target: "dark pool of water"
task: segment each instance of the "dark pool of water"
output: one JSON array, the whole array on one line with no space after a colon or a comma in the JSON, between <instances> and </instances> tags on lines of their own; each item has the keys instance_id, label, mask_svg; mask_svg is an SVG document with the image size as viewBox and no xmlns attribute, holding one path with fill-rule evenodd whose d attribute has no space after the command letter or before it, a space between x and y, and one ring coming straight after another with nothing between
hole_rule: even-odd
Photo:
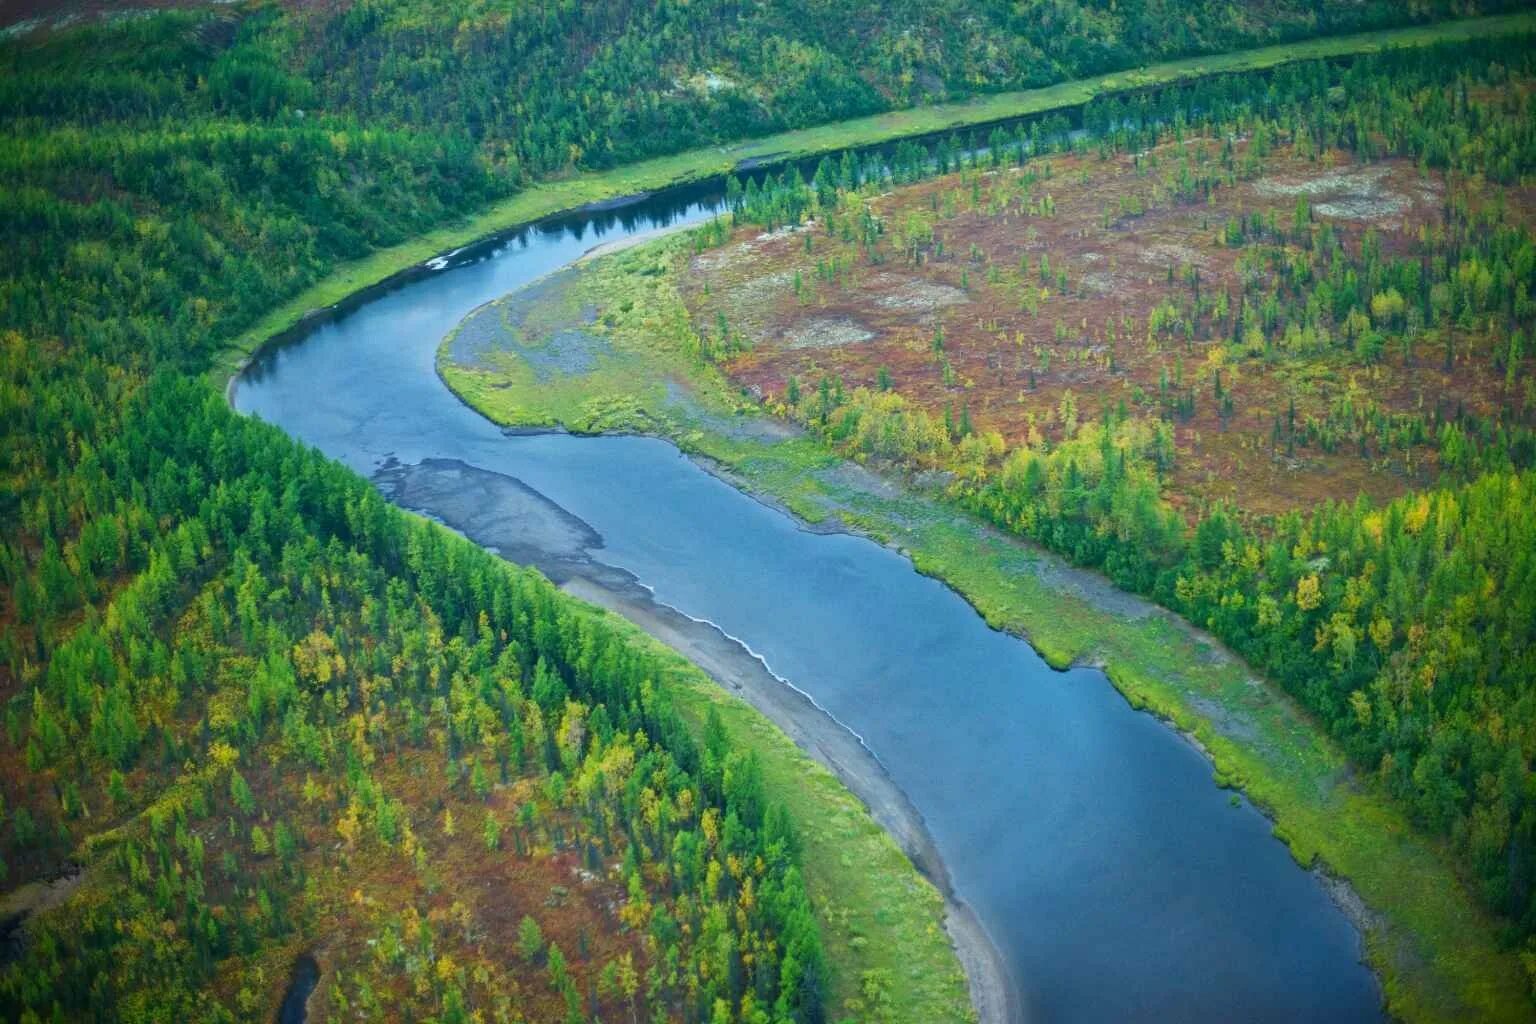
<instances>
[{"instance_id":1,"label":"dark pool of water","mask_svg":"<svg viewBox=\"0 0 1536 1024\"><path fill-rule=\"evenodd\" d=\"M438 341L472 308L563 265L599 241L712 214L711 198L695 191L533 229L474 258L372 299L353 312L260 359L235 388L235 402L368 475L385 459L454 458L520 479L587 522L606 539L602 558L637 574L664 601L738 638L865 740L923 813L960 896L972 905L1013 967L1031 1020L1359 1021L1381 1018L1375 979L1359 964L1358 936L1312 876L1296 867L1261 815L1212 784L1209 762L1163 724L1129 708L1098 670L1052 671L1024 641L991 630L963 600L886 549L857 537L816 534L711 477L662 441L638 438L509 437L457 401L434 375Z\"/></svg>"},{"instance_id":2,"label":"dark pool of water","mask_svg":"<svg viewBox=\"0 0 1536 1024\"><path fill-rule=\"evenodd\" d=\"M278 1024L305 1024L307 1013L307 1000L317 986L319 978L319 968L317 962L308 953L297 958L291 974L290 982L277 1016Z\"/></svg>"}]
</instances>

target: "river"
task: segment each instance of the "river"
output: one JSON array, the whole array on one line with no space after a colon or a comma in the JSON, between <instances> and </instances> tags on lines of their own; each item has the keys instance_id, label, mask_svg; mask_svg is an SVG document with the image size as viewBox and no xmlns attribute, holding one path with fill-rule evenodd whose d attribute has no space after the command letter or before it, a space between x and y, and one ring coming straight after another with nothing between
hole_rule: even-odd
<instances>
[{"instance_id":1,"label":"river","mask_svg":"<svg viewBox=\"0 0 1536 1024\"><path fill-rule=\"evenodd\" d=\"M516 498L533 492L569 513L574 561L590 561L648 589L661 609L674 609L754 656L863 744L919 813L956 895L975 911L1012 975L1019 997L1009 1015L1042 1021L1362 1021L1382 1018L1378 984L1361 962L1360 936L1314 876L1298 867L1257 810L1213 784L1210 763L1175 731L1127 704L1097 669L1051 670L1023 640L990 629L964 600L897 554L861 537L815 531L724 483L659 439L506 433L459 402L434 374L436 345L469 310L571 262L594 245L709 217L719 197L697 186L613 208L568 215L435 262L434 269L374 296L259 356L232 388L233 402L375 479L407 503L520 560L543 543L521 538ZM564 562L527 558L559 577Z\"/></svg>"}]
</instances>

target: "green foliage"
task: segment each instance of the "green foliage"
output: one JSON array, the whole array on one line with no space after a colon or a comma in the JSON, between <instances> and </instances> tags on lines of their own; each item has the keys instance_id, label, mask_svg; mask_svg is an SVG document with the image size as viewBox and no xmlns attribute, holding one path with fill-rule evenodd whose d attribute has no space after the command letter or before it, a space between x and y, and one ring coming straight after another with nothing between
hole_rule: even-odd
<instances>
[{"instance_id":1,"label":"green foliage","mask_svg":"<svg viewBox=\"0 0 1536 1024\"><path fill-rule=\"evenodd\" d=\"M417 811L368 771L375 747L424 748L427 734L409 723L425 719L453 748L505 750L514 730L546 729L565 771L549 775L545 800L605 843L613 820L642 864L666 866L682 835L706 834L696 849L713 868L698 874L681 905L643 898L658 920L702 921L719 899L735 903L743 886L758 895L743 914L720 914L722 948L762 950L764 970L753 975L696 960L682 930L666 928L659 951L677 956L707 992L736 1003L747 989L795 1019L818 1019L827 966L791 845L764 824L767 806L756 761L729 752L721 772L654 684L659 663L534 577L445 532L395 510L366 482L268 427L236 416L218 395L185 378L160 373L127 394L100 385L101 363L10 338L0 363L7 443L25 521L21 552L44 527L70 552L68 602L34 602L15 625L12 670L29 688L13 700L30 742L66 795L56 809L16 807L5 852L32 866L58 841L97 828L81 812L104 804L97 787L148 810L121 816L115 839L92 865L93 889L111 900L71 902L62 915L41 918L21 960L0 971L0 1002L11 1016L61 1006L64 1016L130 1020L135 1013L207 1020L224 1016L209 987L221 963L251 954L285 934L304 899L299 840L283 821L249 820L313 767L338 766L344 801L335 828L347 848L409 848ZM124 714L142 740L132 758L109 748L137 781L132 791L98 767L106 753L79 739ZM74 555L85 524L112 519L125 540L101 578ZM236 838L225 883L204 877L203 834L227 831ZM23 556L8 561L10 594L36 583L43 564ZM82 622L73 605L108 581L111 595ZM503 846L503 825L487 812L480 836L493 855ZM665 981L653 998L671 1006L682 992ZM535 758L516 770L541 775L546 764ZM480 998L472 986L459 988L465 1006ZM733 876L723 864L755 866Z\"/></svg>"},{"instance_id":2,"label":"green foliage","mask_svg":"<svg viewBox=\"0 0 1536 1024\"><path fill-rule=\"evenodd\" d=\"M542 953L544 946L543 934L536 921L531 917L525 915L521 920L518 931L518 951L527 960L533 960L539 957Z\"/></svg>"},{"instance_id":3,"label":"green foliage","mask_svg":"<svg viewBox=\"0 0 1536 1024\"><path fill-rule=\"evenodd\" d=\"M8 754L27 784L7 787L6 861L13 873L36 879L76 853L89 858L87 890L31 924L22 958L0 969L0 1006L17 1019L231 1019L260 1005L247 986L228 996L221 977L260 978L258 960L290 942L314 896L305 855L334 847L403 856L427 818L379 779L378 756L444 756L482 800L493 792L479 750L509 774L546 780L513 832L519 845L556 829L620 844L636 884L626 907L660 952L639 966L624 958L612 980L633 1011L642 990L650 1013L753 1004L784 1020L820 1021L828 969L797 861L801 844L782 809L766 801L759 760L697 743L655 682L661 658L575 608L546 583L392 509L362 480L265 427L236 418L218 398L176 373L200 373L218 346L340 265L506 197L535 178L946 95L1035 84L1154 58L1315 31L1375 26L1410 16L1390 3L1253 5L1210 0L1195 18L1171 19L1164 3L1124 4L1115 12L1056 2L1045 12L982 3L800 6L383 3L160 13L0 42L0 504ZM444 956L416 1015L463 1021L484 995ZM388 962L434 962L432 927L401 912ZM781 223L804 214L794 180L758 213ZM573 1020L583 1015L581 996L552 953L549 973ZM821 419L841 426L853 402L823 381ZM375 994L337 984L335 1005L382 1013ZM599 769L610 754L635 767L619 785ZM910 145L895 162L905 181L927 156ZM500 820L487 813L481 839L504 846ZM872 250L881 227L868 218L855 225ZM640 876L666 882L657 900Z\"/></svg>"}]
</instances>

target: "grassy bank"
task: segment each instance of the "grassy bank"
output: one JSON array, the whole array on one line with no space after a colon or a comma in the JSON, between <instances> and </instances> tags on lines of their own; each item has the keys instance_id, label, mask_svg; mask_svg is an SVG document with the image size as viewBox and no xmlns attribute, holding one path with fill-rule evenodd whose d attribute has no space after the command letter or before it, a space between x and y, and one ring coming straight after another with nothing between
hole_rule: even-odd
<instances>
[{"instance_id":1,"label":"grassy bank","mask_svg":"<svg viewBox=\"0 0 1536 1024\"><path fill-rule=\"evenodd\" d=\"M587 173L536 185L473 216L345 265L274 310L229 346L212 371L222 380L271 337L296 325L308 312L329 306L437 255L501 231L592 202L653 190L727 173L743 161L806 156L1076 106L1100 95L1149 87L1207 75L1264 69L1295 61L1343 56L1394 47L1419 46L1536 29L1536 14L1524 13L1317 39L1159 64L1038 89L1001 93L957 103L933 105L788 132L726 146L691 151L603 172Z\"/></svg>"},{"instance_id":2,"label":"grassy bank","mask_svg":"<svg viewBox=\"0 0 1536 1024\"><path fill-rule=\"evenodd\" d=\"M915 869L889 835L872 819L866 809L831 773L804 754L781 730L743 700L730 695L694 665L618 617L599 611L630 634L631 641L660 651L671 668L670 691L680 711L701 730L711 708L718 711L735 749L753 752L760 758L767 795L789 807L803 843L802 864L834 975L827 1005L833 1020L952 1022L974 1020L967 984L943 927L945 909L942 897Z\"/></svg>"},{"instance_id":3,"label":"grassy bank","mask_svg":"<svg viewBox=\"0 0 1536 1024\"><path fill-rule=\"evenodd\" d=\"M559 423L584 431L635 429L658 433L719 464L740 483L812 520L836 519L908 552L919 569L955 586L994 626L1026 635L1053 665L1100 663L1127 699L1174 722L1210 751L1219 783L1241 787L1274 817L1277 832L1301 865L1320 864L1349 881L1368 907L1367 944L1393 1013L1409 1021L1528 1019L1530 1009L1516 956L1497 947L1494 924L1459 881L1444 850L1412 829L1401 810L1369 781L1354 776L1344 755L1294 703L1204 636L1167 614L957 511L937 492L888 486L860 467L841 461L815 439L786 434L709 367L690 358L689 325L668 268L692 252L687 237L673 237L581 265L544 282L531 297L532 307L508 304L481 311L506 325L506 344L469 351L450 338L438 365L452 389L498 422L521 425ZM566 329L561 345L586 344L580 371L554 374L536 354L558 325L568 328L589 304L599 315L578 337Z\"/></svg>"}]
</instances>

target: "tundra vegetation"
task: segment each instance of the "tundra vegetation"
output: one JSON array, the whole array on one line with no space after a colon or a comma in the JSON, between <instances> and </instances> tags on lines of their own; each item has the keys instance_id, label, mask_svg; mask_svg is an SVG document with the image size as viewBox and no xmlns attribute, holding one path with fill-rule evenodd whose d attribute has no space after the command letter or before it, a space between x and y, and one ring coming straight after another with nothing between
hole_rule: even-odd
<instances>
[{"instance_id":1,"label":"tundra vegetation","mask_svg":"<svg viewBox=\"0 0 1536 1024\"><path fill-rule=\"evenodd\" d=\"M728 213L684 238L599 261L562 301L605 295L594 328L613 349L574 393L490 386L520 379L521 350L541 344L540 316L559 324L559 308L535 302L501 354L465 362L447 345L443 370L456 390L501 419L662 430L800 509L812 509L827 449L905 478L914 488L1147 595L1215 635L1292 696L1346 756L1277 781L1264 763L1234 752L1223 779L1255 785L1303 862L1331 847L1334 868L1380 860L1395 843L1391 806L1442 851L1481 908L1430 907L1429 894L1383 880L1367 896L1395 925L1418 933L1419 951L1475 987L1498 974L1496 1011L1515 1019L1530 1009L1502 972L1518 961L1536 976L1536 817L1529 760L1536 619L1532 461L1536 456L1533 194L1532 46L1527 38L1230 76L1088 105L1079 135L1062 116L727 182ZM975 561L1007 554L940 557L868 504L830 501L819 507L902 542L1003 622L1013 621ZM1421 968L1378 945L1375 958L1399 1013L1436 1016L1408 978ZM766 451L741 442L753 406L796 421L807 431ZM1337 778L1378 804L1326 821L1299 810ZM1130 668L1116 681L1186 723L1204 698L1165 701ZM689 399L629 384L643 360L690 383ZM1466 927L1489 943L1490 955L1448 969Z\"/></svg>"},{"instance_id":2,"label":"tundra vegetation","mask_svg":"<svg viewBox=\"0 0 1536 1024\"><path fill-rule=\"evenodd\" d=\"M63 875L68 896L26 918L0 978L0 1007L16 1020L269 1019L296 951L313 948L324 970L314 1007L319 1016L392 1013L422 1019L818 1021L830 1015L956 1017L953 957L922 977L871 967L845 926L935 938L937 901L829 778L808 771L779 736L641 636L436 528L396 512L359 478L267 427L239 419L200 381L218 352L276 308L346 266L565 176L755 133L1123 68L1158 59L1434 18L1457 4L1207 2L1174 20L1166 3L821 5L438 4L380 0L326 5L243 4L10 26L0 44L0 594L0 864L16 894ZM1450 824L1495 803L1470 757L1491 711L1479 704L1442 758ZM1486 827L1508 830L1509 899L1525 900L1525 803L1505 801ZM1507 85L1483 75L1455 109L1496 110ZM1337 614L1340 562L1318 568L1319 616ZM879 864L885 888L872 895L849 865ZM1495 742L1514 750L1520 714L1506 711ZM1227 516L1235 551L1257 528ZM1350 670L1364 672L1375 656L1363 640ZM1484 160L1471 137L1448 157ZM1518 177L1528 148L1505 145ZM1482 640L1455 665L1481 664Z\"/></svg>"}]
</instances>

